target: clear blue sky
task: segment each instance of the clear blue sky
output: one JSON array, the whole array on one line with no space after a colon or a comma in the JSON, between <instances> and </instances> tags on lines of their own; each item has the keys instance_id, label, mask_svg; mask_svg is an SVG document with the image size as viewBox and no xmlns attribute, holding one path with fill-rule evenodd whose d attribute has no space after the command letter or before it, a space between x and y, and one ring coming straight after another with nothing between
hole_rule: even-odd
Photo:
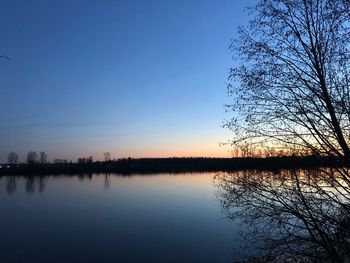
<instances>
[{"instance_id":1,"label":"clear blue sky","mask_svg":"<svg viewBox=\"0 0 350 263\"><path fill-rule=\"evenodd\" d=\"M229 101L226 94L226 85L229 69L233 63L228 46L239 24L245 24L248 18L243 8L254 0L189 0L169 1L163 0L123 1L43 0L2 0L0 4L0 53L9 56L13 61L0 60L0 161L5 161L9 151L18 151L22 162L27 151L47 151L49 159L60 158L75 159L80 156L92 156L100 160L104 151L112 152L112 157L203 156L229 156L230 147L220 147L219 143L230 139L231 134L221 127L222 119L231 117L225 114L223 104Z\"/></svg>"}]
</instances>

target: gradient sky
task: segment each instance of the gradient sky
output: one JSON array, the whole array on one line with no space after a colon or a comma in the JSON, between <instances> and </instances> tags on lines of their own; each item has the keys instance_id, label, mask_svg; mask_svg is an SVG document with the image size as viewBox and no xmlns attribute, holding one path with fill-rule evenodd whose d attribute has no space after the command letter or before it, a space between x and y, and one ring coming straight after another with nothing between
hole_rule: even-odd
<instances>
[{"instance_id":1,"label":"gradient sky","mask_svg":"<svg viewBox=\"0 0 350 263\"><path fill-rule=\"evenodd\" d=\"M248 18L244 8L254 0L181 0L177 1L151 0L136 1L122 0L118 1L50 0L0 0L0 53L9 56L12 61L0 60L0 127L0 161L5 161L9 150L18 152L22 162L27 151L47 151L49 159L66 158L75 161L77 157L91 155L102 160L102 152L109 151L114 157L230 156L230 147L220 147L218 143L227 141L232 135L221 127L222 121L231 116L225 113L223 105L229 101L226 92L226 85L229 69L233 64L228 46L235 33L237 26L246 23Z\"/></svg>"}]
</instances>

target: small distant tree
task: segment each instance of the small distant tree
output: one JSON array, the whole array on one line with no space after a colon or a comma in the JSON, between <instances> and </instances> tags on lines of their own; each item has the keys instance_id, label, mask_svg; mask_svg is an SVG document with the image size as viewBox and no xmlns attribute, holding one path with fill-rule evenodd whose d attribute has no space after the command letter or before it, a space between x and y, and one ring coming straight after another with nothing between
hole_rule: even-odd
<instances>
[{"instance_id":1,"label":"small distant tree","mask_svg":"<svg viewBox=\"0 0 350 263\"><path fill-rule=\"evenodd\" d=\"M40 163L42 164L46 164L47 162L47 154L44 152L40 152Z\"/></svg>"},{"instance_id":2,"label":"small distant tree","mask_svg":"<svg viewBox=\"0 0 350 263\"><path fill-rule=\"evenodd\" d=\"M8 155L8 164L17 164L18 162L18 154L15 152L10 152Z\"/></svg>"},{"instance_id":3,"label":"small distant tree","mask_svg":"<svg viewBox=\"0 0 350 263\"><path fill-rule=\"evenodd\" d=\"M106 162L111 160L111 156L110 152L104 152L103 156L104 154L104 161L106 161Z\"/></svg>"},{"instance_id":4,"label":"small distant tree","mask_svg":"<svg viewBox=\"0 0 350 263\"><path fill-rule=\"evenodd\" d=\"M90 163L94 162L93 161L93 157L91 156L90 156L87 158L83 157L85 158L78 158L77 162L81 164Z\"/></svg>"},{"instance_id":5,"label":"small distant tree","mask_svg":"<svg viewBox=\"0 0 350 263\"><path fill-rule=\"evenodd\" d=\"M38 156L36 152L35 151L31 151L27 153L27 163L30 164L34 164L38 162Z\"/></svg>"},{"instance_id":6,"label":"small distant tree","mask_svg":"<svg viewBox=\"0 0 350 263\"><path fill-rule=\"evenodd\" d=\"M82 164L86 163L86 158L78 158L77 162L80 164Z\"/></svg>"}]
</instances>

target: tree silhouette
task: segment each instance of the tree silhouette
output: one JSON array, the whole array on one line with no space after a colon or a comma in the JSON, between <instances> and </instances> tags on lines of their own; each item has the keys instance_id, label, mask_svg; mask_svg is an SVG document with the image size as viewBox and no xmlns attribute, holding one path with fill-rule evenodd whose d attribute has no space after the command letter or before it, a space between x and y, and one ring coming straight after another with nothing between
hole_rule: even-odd
<instances>
[{"instance_id":1,"label":"tree silhouette","mask_svg":"<svg viewBox=\"0 0 350 263\"><path fill-rule=\"evenodd\" d=\"M36 152L35 151L31 151L27 153L27 163L32 165L33 164L37 163L38 161L38 157Z\"/></svg>"},{"instance_id":2,"label":"tree silhouette","mask_svg":"<svg viewBox=\"0 0 350 263\"><path fill-rule=\"evenodd\" d=\"M253 16L248 27L240 27L238 38L233 40L230 46L239 65L231 69L228 91L234 98L232 104L227 105L227 109L235 112L233 118L223 125L235 132L235 137L231 142L236 146L248 144L253 146L289 149L300 154L308 154L335 155L350 160L349 138L350 134L350 28L350 2L342 0L260 0L258 4L249 10Z\"/></svg>"},{"instance_id":3,"label":"tree silhouette","mask_svg":"<svg viewBox=\"0 0 350 263\"><path fill-rule=\"evenodd\" d=\"M111 160L111 156L110 152L104 152L103 154L104 158L105 159L103 160L107 162Z\"/></svg>"},{"instance_id":4,"label":"tree silhouette","mask_svg":"<svg viewBox=\"0 0 350 263\"><path fill-rule=\"evenodd\" d=\"M40 157L40 164L46 164L48 162L47 159L47 154L44 152L40 152L39 159Z\"/></svg>"},{"instance_id":5,"label":"tree silhouette","mask_svg":"<svg viewBox=\"0 0 350 263\"><path fill-rule=\"evenodd\" d=\"M17 164L18 162L18 154L15 152L10 152L8 155L7 161L8 159L8 164Z\"/></svg>"}]
</instances>

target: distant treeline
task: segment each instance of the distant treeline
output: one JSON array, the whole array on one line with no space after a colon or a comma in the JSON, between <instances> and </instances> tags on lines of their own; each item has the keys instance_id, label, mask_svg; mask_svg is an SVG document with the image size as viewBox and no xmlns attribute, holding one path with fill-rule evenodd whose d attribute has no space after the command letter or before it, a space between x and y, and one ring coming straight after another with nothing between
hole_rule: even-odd
<instances>
[{"instance_id":1,"label":"distant treeline","mask_svg":"<svg viewBox=\"0 0 350 263\"><path fill-rule=\"evenodd\" d=\"M172 172L176 173L183 172L201 172L224 171L231 171L247 169L274 170L278 169L299 168L310 168L345 165L339 159L328 157L312 157L281 157L259 158L146 158L134 159L130 158L124 159L119 159L114 161L94 162L72 163L16 164L6 164L0 166L0 175L17 175L62 174L102 173L118 173L122 174L143 173L155 173Z\"/></svg>"}]
</instances>

